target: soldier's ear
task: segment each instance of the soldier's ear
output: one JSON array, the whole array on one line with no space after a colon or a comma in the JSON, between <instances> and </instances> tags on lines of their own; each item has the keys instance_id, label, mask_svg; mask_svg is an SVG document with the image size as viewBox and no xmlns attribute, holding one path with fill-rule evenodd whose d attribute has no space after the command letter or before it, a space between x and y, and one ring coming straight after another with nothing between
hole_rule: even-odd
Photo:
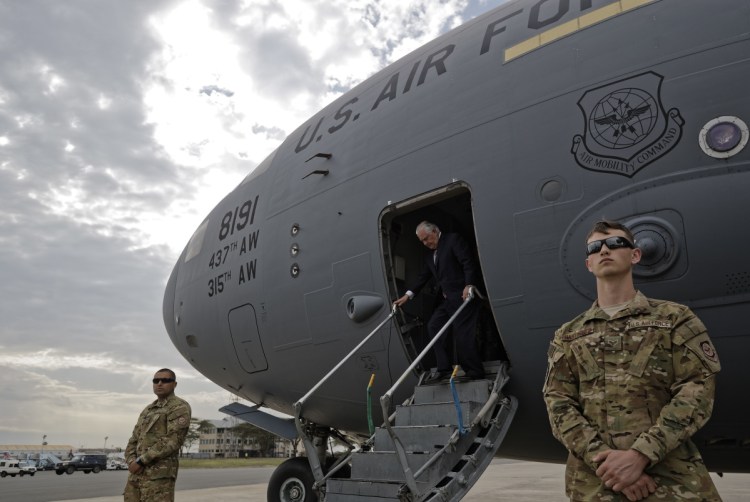
<instances>
[{"instance_id":1,"label":"soldier's ear","mask_svg":"<svg viewBox=\"0 0 750 502\"><path fill-rule=\"evenodd\" d=\"M641 249L637 247L632 250L631 261L632 265L635 265L640 262L640 261L642 257L642 253Z\"/></svg>"}]
</instances>

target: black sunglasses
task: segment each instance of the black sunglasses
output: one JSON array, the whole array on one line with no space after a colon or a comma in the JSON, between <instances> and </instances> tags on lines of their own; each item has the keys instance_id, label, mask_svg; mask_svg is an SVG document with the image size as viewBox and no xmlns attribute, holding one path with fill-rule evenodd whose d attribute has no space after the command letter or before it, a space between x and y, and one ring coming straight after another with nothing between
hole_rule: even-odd
<instances>
[{"instance_id":1,"label":"black sunglasses","mask_svg":"<svg viewBox=\"0 0 750 502\"><path fill-rule=\"evenodd\" d=\"M633 249L635 246L627 238L620 236L613 236L608 238L594 241L588 243L586 249L586 255L588 256L601 251L603 245L606 245L608 249L612 250L625 247Z\"/></svg>"},{"instance_id":2,"label":"black sunglasses","mask_svg":"<svg viewBox=\"0 0 750 502\"><path fill-rule=\"evenodd\" d=\"M152 382L154 383L152 384L167 383L171 383L175 381L175 379L173 378L153 378Z\"/></svg>"}]
</instances>

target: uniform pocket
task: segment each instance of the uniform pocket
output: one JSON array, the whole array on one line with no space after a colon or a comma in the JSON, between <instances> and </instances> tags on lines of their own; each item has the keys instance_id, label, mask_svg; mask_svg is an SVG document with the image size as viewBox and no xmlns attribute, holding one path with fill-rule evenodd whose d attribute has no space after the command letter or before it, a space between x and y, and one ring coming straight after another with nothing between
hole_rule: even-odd
<instances>
[{"instance_id":1,"label":"uniform pocket","mask_svg":"<svg viewBox=\"0 0 750 502\"><path fill-rule=\"evenodd\" d=\"M590 381L602 375L602 370L599 366L586 345L583 342L571 343L571 349L581 370L580 375L580 381Z\"/></svg>"},{"instance_id":2,"label":"uniform pocket","mask_svg":"<svg viewBox=\"0 0 750 502\"><path fill-rule=\"evenodd\" d=\"M648 364L651 356L659 341L658 333L651 330L649 330L646 334L630 364L627 370L628 374L638 377L642 376L644 371Z\"/></svg>"},{"instance_id":3,"label":"uniform pocket","mask_svg":"<svg viewBox=\"0 0 750 502\"><path fill-rule=\"evenodd\" d=\"M166 425L166 415L161 413L154 417L154 418L151 422L145 432L152 433L166 433L167 430Z\"/></svg>"}]
</instances>

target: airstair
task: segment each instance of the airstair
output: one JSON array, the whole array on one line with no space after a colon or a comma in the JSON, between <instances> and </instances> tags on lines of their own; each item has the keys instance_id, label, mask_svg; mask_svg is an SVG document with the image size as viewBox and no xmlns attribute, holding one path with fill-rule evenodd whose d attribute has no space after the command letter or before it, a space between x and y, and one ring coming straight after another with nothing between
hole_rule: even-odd
<instances>
[{"instance_id":1,"label":"airstair","mask_svg":"<svg viewBox=\"0 0 750 502\"><path fill-rule=\"evenodd\" d=\"M353 450L324 473L316 446L302 416L303 402L381 327L395 315L395 310L336 367L295 405L297 430L305 445L320 502L460 501L480 477L501 445L517 408L517 399L502 392L509 379L507 362L499 362L492 366L485 363L486 379L466 381L455 370L449 381L426 384L422 375L410 399L392 409L391 396L419 363L474 295L470 296L388 392L380 398L383 420L363 447ZM349 477L336 477L342 467L351 463Z\"/></svg>"}]
</instances>

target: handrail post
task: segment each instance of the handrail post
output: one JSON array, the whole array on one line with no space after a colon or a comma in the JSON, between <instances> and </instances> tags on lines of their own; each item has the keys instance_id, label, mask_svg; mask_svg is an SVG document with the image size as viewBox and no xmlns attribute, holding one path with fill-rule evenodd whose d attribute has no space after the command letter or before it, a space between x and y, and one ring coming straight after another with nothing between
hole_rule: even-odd
<instances>
[{"instance_id":1,"label":"handrail post","mask_svg":"<svg viewBox=\"0 0 750 502\"><path fill-rule=\"evenodd\" d=\"M419 490L414 476L409 465L405 449L400 440L393 430L388 417L391 403L390 395L386 394L380 398L382 411L385 418L385 426L394 444L398 461L401 466L405 476L406 483L415 500L419 494Z\"/></svg>"}]
</instances>

